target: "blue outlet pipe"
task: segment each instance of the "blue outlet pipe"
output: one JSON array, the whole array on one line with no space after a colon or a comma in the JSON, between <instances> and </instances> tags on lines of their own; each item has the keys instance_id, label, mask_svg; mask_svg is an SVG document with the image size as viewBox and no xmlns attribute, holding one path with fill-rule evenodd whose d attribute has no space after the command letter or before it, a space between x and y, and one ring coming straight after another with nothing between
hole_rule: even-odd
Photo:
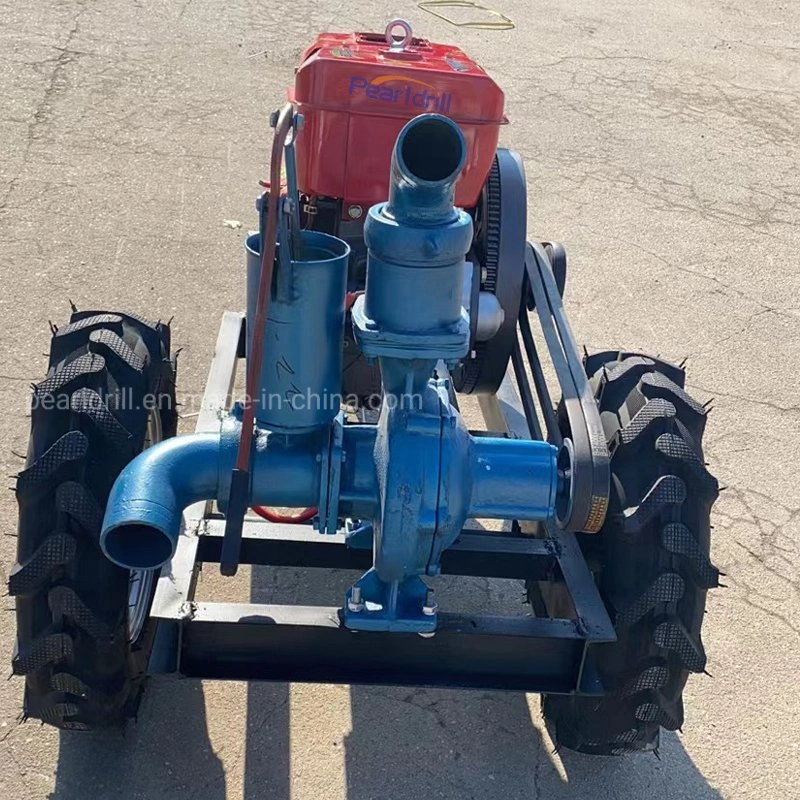
<instances>
[{"instance_id":1,"label":"blue outlet pipe","mask_svg":"<svg viewBox=\"0 0 800 800\"><path fill-rule=\"evenodd\" d=\"M393 150L390 173L389 198L382 212L403 226L421 226L434 223L438 228L459 218L459 211L454 208L455 183L465 164L467 148L463 135L457 124L447 117L433 113L419 115L406 124L399 135Z\"/></svg>"},{"instance_id":2,"label":"blue outlet pipe","mask_svg":"<svg viewBox=\"0 0 800 800\"><path fill-rule=\"evenodd\" d=\"M202 433L176 437L149 448L128 464L116 480L109 497L100 539L102 550L111 561L128 569L156 569L172 558L176 547L184 509L196 501L228 498L230 478L237 452L239 423L229 417L220 434ZM250 505L269 505L304 507L316 505L319 500L321 473L320 453L327 444L327 436L285 436L259 432L256 437L252 458ZM368 508L370 489L368 477L362 476L359 488Z\"/></svg>"},{"instance_id":3,"label":"blue outlet pipe","mask_svg":"<svg viewBox=\"0 0 800 800\"><path fill-rule=\"evenodd\" d=\"M467 213L453 206L455 184L465 162L467 149L462 132L451 119L437 114L425 114L414 118L403 127L393 151L388 202L372 206L365 221L364 236L369 251L364 302L357 301L354 310L355 332L361 348L367 356L437 359L463 356L468 348L468 328L457 334L462 321L462 302L464 259L473 238L472 220ZM372 330L381 332L378 340L373 342ZM407 334L417 334L413 340L406 342ZM447 344L455 332L455 344ZM432 348L441 352L426 352Z\"/></svg>"}]
</instances>

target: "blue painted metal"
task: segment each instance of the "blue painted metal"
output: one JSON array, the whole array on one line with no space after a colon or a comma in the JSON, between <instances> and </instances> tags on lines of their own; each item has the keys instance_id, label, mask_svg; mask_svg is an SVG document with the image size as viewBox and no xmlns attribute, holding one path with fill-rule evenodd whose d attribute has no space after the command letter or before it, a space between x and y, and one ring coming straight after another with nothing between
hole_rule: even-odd
<instances>
[{"instance_id":1,"label":"blue painted metal","mask_svg":"<svg viewBox=\"0 0 800 800\"><path fill-rule=\"evenodd\" d=\"M370 520L373 516L377 501L378 491L378 480L373 457L377 428L373 425L357 425L349 424L344 427L343 435L340 489L338 499L341 516L348 516L354 519Z\"/></svg>"},{"instance_id":2,"label":"blue painted metal","mask_svg":"<svg viewBox=\"0 0 800 800\"><path fill-rule=\"evenodd\" d=\"M334 533L345 516L363 521L348 537L350 547L373 546L373 567L349 589L344 606L344 624L354 629L429 633L436 629L436 610L421 576L439 574L441 554L457 539L468 517L546 521L552 519L559 490L556 448L546 442L472 436L449 399L449 381L433 376L440 358L450 363L464 355L468 346L468 320L462 306L464 257L473 237L470 217L453 206L453 187L464 162L465 142L456 124L443 116L425 114L406 124L393 153L390 200L370 209L365 236L369 250L365 295L353 306L354 334L366 356L379 359L385 396L378 425L344 425L338 403L348 245L325 234L303 231L303 261L280 261L270 309L260 398L269 401L259 407L250 475L249 505L319 506L319 531ZM158 567L174 553L184 507L199 500L228 498L242 420L237 408L222 421L219 435L199 434L169 440L146 451L125 468L112 489L100 540L107 557L123 566L137 569ZM248 287L257 284L259 236L248 238ZM291 398L303 395L320 399L315 408L297 407ZM248 320L255 316L252 287L248 293Z\"/></svg>"},{"instance_id":3,"label":"blue painted metal","mask_svg":"<svg viewBox=\"0 0 800 800\"><path fill-rule=\"evenodd\" d=\"M374 533L372 524L359 520L348 520L345 525L345 544L347 548L358 550L372 550Z\"/></svg>"},{"instance_id":4,"label":"blue painted metal","mask_svg":"<svg viewBox=\"0 0 800 800\"><path fill-rule=\"evenodd\" d=\"M555 449L543 442L470 437L467 442L452 410L443 411L443 393L435 392L440 414L446 414L457 433L443 438L442 459L453 463L455 470L440 470L441 479L434 478L413 459L397 459L401 450L420 445L419 455L435 451L439 443L435 415L416 415L407 439L396 425L382 440L380 426L346 425L329 438L329 430L289 436L260 430L256 432L250 504L306 506L318 503L322 492L330 493L328 513L370 520L380 514L378 475L375 468L376 450L396 454L392 461L393 478L385 485L394 485L396 474L413 480L416 473L427 475L424 491L427 507L420 503L420 525L424 543L418 573L437 574L440 554L460 520L470 517L542 520L549 516L555 496ZM220 434L193 434L168 440L145 451L123 470L111 491L100 545L112 561L128 568L157 568L170 558L177 542L183 509L193 502L217 498L224 511L240 428L239 409L223 420ZM395 549L394 541L383 536L382 565ZM369 532L359 534L362 547L372 541L372 524L364 523ZM340 489L337 496L330 473L340 470ZM447 504L439 507L440 522L430 516L437 513L434 500L437 495ZM418 531L411 527L404 532L414 542ZM403 516L409 508L402 506L393 510ZM462 475L466 463L473 477ZM464 452L472 451L473 457L466 461ZM424 559L426 547L432 556Z\"/></svg>"},{"instance_id":5,"label":"blue painted metal","mask_svg":"<svg viewBox=\"0 0 800 800\"><path fill-rule=\"evenodd\" d=\"M154 569L168 562L175 550L180 530L182 512L191 503L216 498L224 506L235 461L241 424L238 412L224 418L220 434L193 434L169 439L148 449L127 465L115 482L109 497L100 539L101 546L106 556L119 565L132 569ZM250 505L311 506L318 502L321 474L319 453L329 446L327 429L306 435L283 435L260 430L256 432L251 473Z\"/></svg>"},{"instance_id":6,"label":"blue painted metal","mask_svg":"<svg viewBox=\"0 0 800 800\"><path fill-rule=\"evenodd\" d=\"M327 476L327 480L320 485L320 497L326 496L327 515L319 513L317 523L318 530L322 533L336 534L341 525L339 506L339 497L341 485L341 475L344 428L344 415L341 411L334 420L330 427L329 470Z\"/></svg>"},{"instance_id":7,"label":"blue painted metal","mask_svg":"<svg viewBox=\"0 0 800 800\"><path fill-rule=\"evenodd\" d=\"M278 267L269 306L263 364L259 384L259 393L255 399L257 424L265 429L290 433L304 432L327 425L339 413L341 396L342 342L349 245L337 238L317 231L301 231L302 259L293 261L278 256ZM253 325L260 266L260 235L253 234L246 240L248 285L248 327Z\"/></svg>"},{"instance_id":8,"label":"blue painted metal","mask_svg":"<svg viewBox=\"0 0 800 800\"><path fill-rule=\"evenodd\" d=\"M457 537L466 519L471 491L472 440L460 417L449 404L444 381L431 381L412 399L421 401L422 406L411 413L401 407L387 403L379 421L374 453L379 485L379 506L374 523L374 565L379 577L387 583L427 572L435 541L445 547Z\"/></svg>"},{"instance_id":9,"label":"blue painted metal","mask_svg":"<svg viewBox=\"0 0 800 800\"><path fill-rule=\"evenodd\" d=\"M197 433L166 440L145 450L121 472L114 484L108 500L100 541L104 553L112 562L129 569L149 569L159 567L173 556L177 542L183 508L194 502L218 496L218 465L220 458L220 435Z\"/></svg>"},{"instance_id":10,"label":"blue painted metal","mask_svg":"<svg viewBox=\"0 0 800 800\"><path fill-rule=\"evenodd\" d=\"M433 605L426 614L425 608L429 590L423 580L415 575L387 582L381 578L376 568L371 568L346 593L344 613L346 627L358 630L402 632L407 633L433 633L436 628L436 615Z\"/></svg>"},{"instance_id":11,"label":"blue painted metal","mask_svg":"<svg viewBox=\"0 0 800 800\"><path fill-rule=\"evenodd\" d=\"M410 359L442 359L452 364L465 355L469 345L469 322L461 303L465 264L464 257L472 241L472 221L468 214L453 207L454 185L464 164L466 145L458 126L446 117L426 113L411 120L400 133L393 153L389 201L370 208L363 233L369 251L365 294L353 307L354 335L365 356Z\"/></svg>"},{"instance_id":12,"label":"blue painted metal","mask_svg":"<svg viewBox=\"0 0 800 800\"><path fill-rule=\"evenodd\" d=\"M544 441L518 440L482 436L473 438L472 481L472 491L468 514L469 518L533 520L546 520L555 505L558 488L558 477L556 467L556 448Z\"/></svg>"},{"instance_id":13,"label":"blue painted metal","mask_svg":"<svg viewBox=\"0 0 800 800\"><path fill-rule=\"evenodd\" d=\"M341 485L341 472L343 456L344 413L340 412L329 427L329 446L323 449L320 455L321 475L326 476L326 480L321 481L319 488L319 500L317 504L317 514L313 521L314 528L321 533L335 534L341 526L339 497Z\"/></svg>"},{"instance_id":14,"label":"blue painted metal","mask_svg":"<svg viewBox=\"0 0 800 800\"><path fill-rule=\"evenodd\" d=\"M488 518L542 521L552 518L558 488L557 449L544 441L502 439L469 435L458 412L449 404L446 380L430 380L420 393L421 405L412 412L387 404L379 420L373 455L378 481L378 497L372 525L365 524L353 531L351 547L365 547L371 534L375 566L353 585L359 589L365 607L353 611L352 588L348 591L344 612L346 624L354 629L428 632L436 628L436 613L423 614L418 602L423 595L414 576L439 574L442 553L456 540L467 518Z\"/></svg>"},{"instance_id":15,"label":"blue painted metal","mask_svg":"<svg viewBox=\"0 0 800 800\"><path fill-rule=\"evenodd\" d=\"M373 452L379 491L377 514L372 519L374 566L348 592L344 612L346 625L355 629L430 632L437 626L435 609L423 608L426 592L419 575L437 575L442 552L455 541L468 516L546 520L552 513L557 487L556 450L550 444L473 438L449 400L449 382L431 377L438 358L450 364L467 353L470 325L462 306L465 255L472 239L471 219L453 206L453 186L464 163L465 143L455 122L431 113L416 117L401 130L393 153L389 200L370 209L364 232L368 250L366 292L353 307L354 336L365 355L379 359L385 396Z\"/></svg>"}]
</instances>

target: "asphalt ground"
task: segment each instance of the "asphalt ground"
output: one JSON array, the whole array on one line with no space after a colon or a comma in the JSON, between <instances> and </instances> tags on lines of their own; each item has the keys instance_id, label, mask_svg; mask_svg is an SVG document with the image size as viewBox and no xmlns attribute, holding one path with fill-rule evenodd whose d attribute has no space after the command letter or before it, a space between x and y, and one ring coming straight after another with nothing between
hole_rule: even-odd
<instances>
[{"instance_id":1,"label":"asphalt ground","mask_svg":"<svg viewBox=\"0 0 800 800\"><path fill-rule=\"evenodd\" d=\"M243 308L245 230L254 224L253 200L268 151L267 113L281 103L299 54L318 30L380 30L392 16L404 16L427 38L458 43L488 69L506 91L509 118L501 140L524 154L529 180L529 235L565 241L571 261L566 300L576 337L591 349L614 346L688 360L690 389L703 401L714 398L705 454L726 490L715 507L713 555L729 586L711 593L703 635L711 677L692 677L687 688L685 733L663 735L660 757L607 760L556 753L539 717L537 697L518 694L154 680L137 721L123 736L66 733L18 721L22 681L0 682L0 798L136 798L385 800L411 796L434 798L777 800L800 797L800 695L798 687L798 493L800 310L800 20L795 3L759 0L589 1L565 0L491 0L517 24L505 32L456 28L418 9L415 3L283 2L2 1L0 5L0 314L2 329L0 460L5 476L19 471L27 439L26 401L29 382L43 378L50 320L63 324L70 306L128 309L173 320L174 341L181 349L179 388L184 397L201 392L222 310ZM338 588L341 575L314 587L298 574L258 573L228 584L208 572L203 593L266 600L281 592L306 600ZM15 499L8 491L0 498L2 571L14 561ZM505 586L477 580L463 586L463 596L478 605L505 600ZM13 612L0 612L0 663L9 664L14 640ZM242 220L242 229L225 228L223 220Z\"/></svg>"}]
</instances>

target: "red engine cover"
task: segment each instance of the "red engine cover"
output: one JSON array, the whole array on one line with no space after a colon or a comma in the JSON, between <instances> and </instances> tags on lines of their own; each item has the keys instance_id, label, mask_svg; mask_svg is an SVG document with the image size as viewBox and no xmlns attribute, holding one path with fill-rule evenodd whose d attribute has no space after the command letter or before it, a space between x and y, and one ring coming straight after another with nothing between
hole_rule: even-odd
<instances>
[{"instance_id":1,"label":"red engine cover","mask_svg":"<svg viewBox=\"0 0 800 800\"><path fill-rule=\"evenodd\" d=\"M305 118L304 128L297 140L299 190L309 195L320 195L344 199L344 214L351 205L369 206L387 199L391 151L399 131L409 119L425 111L443 113L458 122L468 146L466 166L456 186L456 204L467 209L476 205L496 151L500 125L506 121L503 115L504 93L484 71L458 48L413 38L406 49L390 48L383 34L323 34L307 49L296 72L295 88L290 97Z\"/></svg>"}]
</instances>

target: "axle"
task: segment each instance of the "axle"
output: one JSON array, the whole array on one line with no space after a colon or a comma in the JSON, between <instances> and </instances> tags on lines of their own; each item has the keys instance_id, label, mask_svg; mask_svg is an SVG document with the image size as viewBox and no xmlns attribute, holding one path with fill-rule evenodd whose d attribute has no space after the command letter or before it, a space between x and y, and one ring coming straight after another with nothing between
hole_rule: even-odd
<instances>
[{"instance_id":1,"label":"axle","mask_svg":"<svg viewBox=\"0 0 800 800\"><path fill-rule=\"evenodd\" d=\"M354 337L365 356L380 363L384 397L377 425L345 424L341 413L330 405L334 377L329 362L340 369L338 343L343 319L347 246L333 237L313 233L290 259L276 257L249 477L249 505L317 506L319 533L335 532L344 519L356 520L373 541L374 566L348 590L343 606L344 625L353 629L434 632L437 611L421 576L438 574L441 553L454 542L468 517L543 521L553 519L558 497L568 497L569 481L559 478L556 448L545 442L471 435L449 397L449 382L436 365L455 366L469 348L469 319L461 303L466 254L472 239L472 219L453 205L454 186L465 161L465 141L457 125L442 115L424 114L408 122L395 142L388 202L371 207L365 227L368 256L366 290L353 307ZM140 454L120 475L110 495L101 536L102 549L113 562L130 569L155 569L170 560L179 538L182 512L192 502L216 498L224 512L241 431L241 409L235 408L222 422L219 434L196 434L166 441Z\"/></svg>"}]
</instances>

